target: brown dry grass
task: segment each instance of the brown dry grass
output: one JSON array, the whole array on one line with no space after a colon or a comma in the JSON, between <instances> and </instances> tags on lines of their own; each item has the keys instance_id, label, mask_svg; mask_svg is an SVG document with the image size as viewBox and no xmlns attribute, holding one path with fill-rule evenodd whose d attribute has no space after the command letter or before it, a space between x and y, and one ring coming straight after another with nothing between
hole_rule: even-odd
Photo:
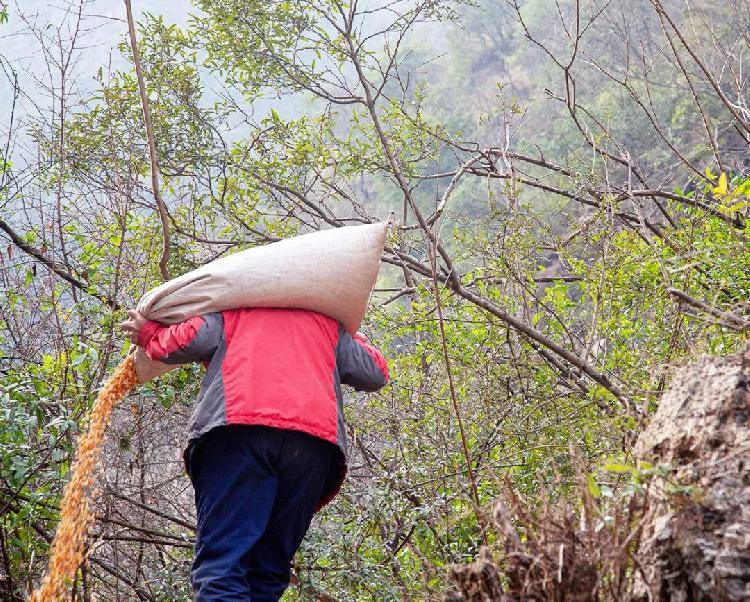
<instances>
[{"instance_id":1,"label":"brown dry grass","mask_svg":"<svg viewBox=\"0 0 750 602\"><path fill-rule=\"evenodd\" d=\"M40 586L30 597L31 602L44 602L63 599L67 588L84 559L87 532L93 518L90 506L90 497L95 468L99 458L105 432L108 425L113 407L132 389L138 384L133 357L129 355L104 384L93 405L87 426L79 438L75 459L72 468L72 477L64 491L60 509L60 521L52 544L47 572Z\"/></svg>"},{"instance_id":2,"label":"brown dry grass","mask_svg":"<svg viewBox=\"0 0 750 602\"><path fill-rule=\"evenodd\" d=\"M506 479L503 496L494 505L493 520L498 538L496 545L497 559L490 548L483 547L476 562L451 567L450 575L458 589L447 592L445 600L451 602L482 602L486 600L509 602L594 602L614 600L627 600L637 573L641 572L636 555L648 502L648 496L625 494L608 502L594 497L583 473L571 499L555 498L542 486L539 496L541 505L523 498L514 488L510 481Z\"/></svg>"}]
</instances>

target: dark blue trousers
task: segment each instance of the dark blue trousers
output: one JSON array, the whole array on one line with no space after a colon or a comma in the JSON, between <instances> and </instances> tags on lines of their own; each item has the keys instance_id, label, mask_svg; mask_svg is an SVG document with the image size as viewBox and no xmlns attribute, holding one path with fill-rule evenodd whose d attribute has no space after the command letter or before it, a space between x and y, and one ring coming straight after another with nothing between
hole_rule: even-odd
<instances>
[{"instance_id":1,"label":"dark blue trousers","mask_svg":"<svg viewBox=\"0 0 750 602\"><path fill-rule=\"evenodd\" d=\"M301 432L248 425L231 425L214 429L193 443L186 453L186 466L194 487L197 512L197 531L196 554L191 576L196 602L229 601L277 602L289 583L291 561L308 528L329 473L335 448L332 444Z\"/></svg>"}]
</instances>

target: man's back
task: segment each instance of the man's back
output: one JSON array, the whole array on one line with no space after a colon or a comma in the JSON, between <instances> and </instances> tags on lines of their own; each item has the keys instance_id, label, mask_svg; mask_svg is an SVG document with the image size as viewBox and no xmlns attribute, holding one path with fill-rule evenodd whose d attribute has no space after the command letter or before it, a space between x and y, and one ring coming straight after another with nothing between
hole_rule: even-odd
<instances>
[{"instance_id":1,"label":"man's back","mask_svg":"<svg viewBox=\"0 0 750 602\"><path fill-rule=\"evenodd\" d=\"M311 311L261 308L223 312L227 351L223 364L223 375L226 400L226 423L260 424L288 429L300 430L334 443L343 444L344 433L339 433L340 392L336 394L341 382L338 365L347 362L342 345L348 337L335 320ZM359 375L363 384L378 388L384 384L388 374L372 373L367 383L368 374Z\"/></svg>"},{"instance_id":2,"label":"man's back","mask_svg":"<svg viewBox=\"0 0 750 602\"><path fill-rule=\"evenodd\" d=\"M334 319L306 309L241 308L203 315L167 328L155 322L147 322L140 332L139 343L151 358L167 363L204 362L207 369L188 429L188 441L193 441L216 427L234 424L257 425L301 431L337 445L342 455L342 465L346 452L341 385L348 384L359 390L372 391L380 388L388 381L388 368L383 356L359 334L352 338ZM326 492L322 504L335 494L339 483L332 484L333 490Z\"/></svg>"},{"instance_id":3,"label":"man's back","mask_svg":"<svg viewBox=\"0 0 750 602\"><path fill-rule=\"evenodd\" d=\"M346 444L341 385L348 384L359 390L374 391L384 386L389 377L385 358L361 335L350 336L335 320L314 312L296 309L244 308L202 315L172 326L162 326L130 311L132 321L123 326L152 359L170 363L203 362L207 369L189 426L185 464L195 490L198 523L195 561L191 578L197 600L278 600L288 583L291 559L309 526L313 513L335 495L346 473Z\"/></svg>"}]
</instances>

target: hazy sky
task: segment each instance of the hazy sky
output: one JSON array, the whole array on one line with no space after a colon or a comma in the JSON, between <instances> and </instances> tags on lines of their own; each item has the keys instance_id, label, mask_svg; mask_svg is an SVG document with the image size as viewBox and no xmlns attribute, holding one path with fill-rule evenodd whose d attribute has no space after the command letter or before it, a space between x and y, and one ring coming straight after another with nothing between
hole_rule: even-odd
<instances>
[{"instance_id":1,"label":"hazy sky","mask_svg":"<svg viewBox=\"0 0 750 602\"><path fill-rule=\"evenodd\" d=\"M64 44L70 38L80 0L9 0L9 22L0 25L0 129L5 129L12 105L13 87L13 71L17 74L19 85L23 92L16 102L16 118L35 113L34 102L49 105L42 99L49 98L48 88L52 80L57 87L59 75L51 75L47 68L48 59L38 39L28 33L28 23L33 24L39 35L46 38L47 46L53 50L58 33L59 25L64 24L59 32ZM99 67L108 64L110 53L116 65L118 58L116 47L126 32L125 9L123 0L83 0L81 29L76 46L80 49L76 54L70 70L76 85L73 92L81 93L95 85L93 78ZM189 0L131 0L136 18L145 11L163 14L169 22L184 23L193 9Z\"/></svg>"},{"instance_id":2,"label":"hazy sky","mask_svg":"<svg viewBox=\"0 0 750 602\"><path fill-rule=\"evenodd\" d=\"M68 72L67 106L73 110L77 99L86 97L97 85L95 76L100 67L106 70L109 62L116 68L126 66L116 47L127 33L124 0L5 0L9 7L9 21L0 25L0 152L5 143L13 102L13 77L17 76L21 93L16 100L13 125L15 136L8 153L12 157L36 152L28 137L28 128L19 129L19 125L42 114L46 116L45 122L50 122L48 113L53 106L49 86L59 89L59 69L48 70L48 62L59 62L59 57L46 54L56 49L58 32L66 48L73 33L80 2L83 1L82 24L77 40L75 56ZM143 12L161 14L168 23L186 24L190 15L200 12L187 0L131 0L137 21ZM299 113L307 106L302 99L292 96L279 99L272 94L266 98L256 100L250 109L255 114L266 114L271 106L285 117L291 117ZM228 138L243 134L241 129L227 134ZM44 40L44 45L29 29L35 30ZM210 101L212 91L209 86L204 92Z\"/></svg>"}]
</instances>

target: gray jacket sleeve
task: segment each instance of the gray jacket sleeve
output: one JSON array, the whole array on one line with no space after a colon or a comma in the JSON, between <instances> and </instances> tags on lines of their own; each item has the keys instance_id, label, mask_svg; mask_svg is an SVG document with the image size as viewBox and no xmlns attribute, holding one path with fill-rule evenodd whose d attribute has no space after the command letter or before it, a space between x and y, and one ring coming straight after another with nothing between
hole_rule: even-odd
<instances>
[{"instance_id":1,"label":"gray jacket sleeve","mask_svg":"<svg viewBox=\"0 0 750 602\"><path fill-rule=\"evenodd\" d=\"M389 381L389 373L386 361L382 353L359 334L353 337L340 326L339 339L336 351L336 360L341 382L351 386L360 391L375 391L383 387Z\"/></svg>"}]
</instances>

